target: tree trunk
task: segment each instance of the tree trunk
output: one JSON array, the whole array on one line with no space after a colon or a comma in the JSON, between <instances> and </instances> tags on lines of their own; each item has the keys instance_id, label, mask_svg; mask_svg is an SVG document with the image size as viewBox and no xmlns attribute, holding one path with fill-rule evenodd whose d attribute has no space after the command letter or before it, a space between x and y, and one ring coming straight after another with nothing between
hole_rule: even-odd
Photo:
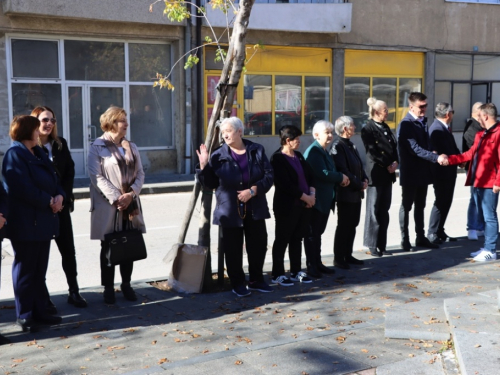
<instances>
[{"instance_id":1,"label":"tree trunk","mask_svg":"<svg viewBox=\"0 0 500 375\"><path fill-rule=\"evenodd\" d=\"M209 154L220 145L219 138L219 128L216 124L220 117L221 119L230 117L234 98L244 65L246 56L246 34L251 11L255 0L244 0L239 3L239 10L234 24L229 47L219 83L217 94L204 143L208 150ZM198 245L207 246L209 250L205 275L204 285L208 286L211 285L211 276L212 272L210 260L211 259L210 246L211 241L210 236L210 224L212 200L212 194L205 192L202 197L203 201L203 211L200 219ZM199 181L197 179L195 185L183 223L179 237L179 243L184 243L187 231L201 188Z\"/></svg>"}]
</instances>

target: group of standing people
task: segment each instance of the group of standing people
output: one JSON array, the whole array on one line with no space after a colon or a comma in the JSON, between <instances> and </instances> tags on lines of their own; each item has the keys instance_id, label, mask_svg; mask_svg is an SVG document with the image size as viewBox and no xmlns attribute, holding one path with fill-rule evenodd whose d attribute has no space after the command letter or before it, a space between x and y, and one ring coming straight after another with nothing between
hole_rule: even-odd
<instances>
[{"instance_id":1,"label":"group of standing people","mask_svg":"<svg viewBox=\"0 0 500 375\"><path fill-rule=\"evenodd\" d=\"M45 281L51 241L55 240L61 255L63 268L68 286L67 303L79 308L87 308L87 302L80 293L77 278L77 267L73 232L70 212L74 209L73 187L75 168L66 140L57 134L57 121L54 111L48 107L36 107L30 115L17 116L11 121L9 134L13 142L4 157L2 167L3 185L0 184L0 238L10 239L14 253L12 272L16 310L16 324L24 331L37 331L40 325L59 324L62 320L50 298ZM108 245L104 240L104 235L113 231L117 213L117 231L129 220L133 227L145 231L139 195L145 177L137 147L125 138L128 125L125 110L111 106L101 117L101 127L105 133L92 144L88 162L91 179L91 239L101 239L101 280L104 287L104 301L109 304L115 303L114 286L114 265L107 263L106 254ZM137 297L130 285L133 263L120 264L122 280L121 291L127 300L136 301ZM0 335L0 345L9 342L8 338Z\"/></svg>"}]
</instances>

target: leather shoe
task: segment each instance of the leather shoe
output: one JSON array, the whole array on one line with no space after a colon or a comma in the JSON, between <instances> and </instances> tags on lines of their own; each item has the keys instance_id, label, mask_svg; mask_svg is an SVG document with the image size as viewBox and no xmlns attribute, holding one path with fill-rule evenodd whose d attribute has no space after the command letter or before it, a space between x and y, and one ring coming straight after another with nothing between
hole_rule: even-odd
<instances>
[{"instance_id":1,"label":"leather shoe","mask_svg":"<svg viewBox=\"0 0 500 375\"><path fill-rule=\"evenodd\" d=\"M67 303L79 308L83 308L87 307L87 301L80 295L79 291L70 291L68 296Z\"/></svg>"},{"instance_id":2,"label":"leather shoe","mask_svg":"<svg viewBox=\"0 0 500 375\"><path fill-rule=\"evenodd\" d=\"M457 238L448 236L445 232L441 232L443 233L438 233L437 236L441 241L446 242L452 242L457 241Z\"/></svg>"},{"instance_id":3,"label":"leather shoe","mask_svg":"<svg viewBox=\"0 0 500 375\"><path fill-rule=\"evenodd\" d=\"M38 329L36 324L33 319L22 319L20 318L16 320L16 324L21 327L22 331L25 332L36 332Z\"/></svg>"},{"instance_id":4,"label":"leather shoe","mask_svg":"<svg viewBox=\"0 0 500 375\"><path fill-rule=\"evenodd\" d=\"M10 344L11 342L8 338L0 334L0 346L3 345Z\"/></svg>"},{"instance_id":5,"label":"leather shoe","mask_svg":"<svg viewBox=\"0 0 500 375\"><path fill-rule=\"evenodd\" d=\"M105 287L103 292L104 302L107 304L115 304L116 300L115 294L114 287Z\"/></svg>"},{"instance_id":6,"label":"leather shoe","mask_svg":"<svg viewBox=\"0 0 500 375\"><path fill-rule=\"evenodd\" d=\"M380 250L381 254L384 256L393 256L393 253L386 250Z\"/></svg>"},{"instance_id":7,"label":"leather shoe","mask_svg":"<svg viewBox=\"0 0 500 375\"><path fill-rule=\"evenodd\" d=\"M309 266L308 268L307 266L307 275L309 276L317 279L322 278L322 275L316 267Z\"/></svg>"},{"instance_id":8,"label":"leather shoe","mask_svg":"<svg viewBox=\"0 0 500 375\"><path fill-rule=\"evenodd\" d=\"M414 250L411 245L412 244L408 241L403 241L402 243L401 241L401 246L404 252L405 251L410 251L410 252L414 251Z\"/></svg>"},{"instance_id":9,"label":"leather shoe","mask_svg":"<svg viewBox=\"0 0 500 375\"><path fill-rule=\"evenodd\" d=\"M44 315L42 316L41 316L34 318L35 322L46 325L54 325L59 324L62 322L62 318L59 316L48 315Z\"/></svg>"},{"instance_id":10,"label":"leather shoe","mask_svg":"<svg viewBox=\"0 0 500 375\"><path fill-rule=\"evenodd\" d=\"M346 263L356 265L363 265L364 263L364 261L357 259L356 258L352 256L349 256L345 258Z\"/></svg>"},{"instance_id":11,"label":"leather shoe","mask_svg":"<svg viewBox=\"0 0 500 375\"><path fill-rule=\"evenodd\" d=\"M427 237L430 242L434 244L438 244L439 245L443 243L443 240L436 235L437 234L432 234Z\"/></svg>"},{"instance_id":12,"label":"leather shoe","mask_svg":"<svg viewBox=\"0 0 500 375\"><path fill-rule=\"evenodd\" d=\"M423 237L421 238L417 238L416 241L416 246L419 246L428 248L435 249L439 248L439 245L431 242L427 237Z\"/></svg>"},{"instance_id":13,"label":"leather shoe","mask_svg":"<svg viewBox=\"0 0 500 375\"><path fill-rule=\"evenodd\" d=\"M321 273L328 274L334 274L335 272L335 270L329 268L324 265L325 264L319 263L318 268L318 269Z\"/></svg>"},{"instance_id":14,"label":"leather shoe","mask_svg":"<svg viewBox=\"0 0 500 375\"><path fill-rule=\"evenodd\" d=\"M345 270L350 269L350 265L343 261L340 261L334 260L334 266Z\"/></svg>"},{"instance_id":15,"label":"leather shoe","mask_svg":"<svg viewBox=\"0 0 500 375\"><path fill-rule=\"evenodd\" d=\"M121 290L125 298L126 299L130 301L137 301L137 297L135 292L131 286L126 284L121 284Z\"/></svg>"},{"instance_id":16,"label":"leather shoe","mask_svg":"<svg viewBox=\"0 0 500 375\"><path fill-rule=\"evenodd\" d=\"M375 248L369 248L370 254L375 257L382 257L382 252L380 252Z\"/></svg>"},{"instance_id":17,"label":"leather shoe","mask_svg":"<svg viewBox=\"0 0 500 375\"><path fill-rule=\"evenodd\" d=\"M55 315L58 313L55 305L49 298L45 311L45 313L49 315Z\"/></svg>"}]
</instances>

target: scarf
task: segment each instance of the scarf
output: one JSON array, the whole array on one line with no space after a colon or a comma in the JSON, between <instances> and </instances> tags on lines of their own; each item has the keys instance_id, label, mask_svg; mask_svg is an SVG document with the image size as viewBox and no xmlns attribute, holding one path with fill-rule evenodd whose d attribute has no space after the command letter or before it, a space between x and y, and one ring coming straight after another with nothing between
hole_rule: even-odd
<instances>
[{"instance_id":1,"label":"scarf","mask_svg":"<svg viewBox=\"0 0 500 375\"><path fill-rule=\"evenodd\" d=\"M112 136L107 131L101 136L107 148L110 152L117 160L121 177L121 193L124 194L132 191L131 186L134 182L136 178L136 171L135 167L136 159L131 149L130 142L123 137L120 142L125 152L124 156L120 151L118 145L114 143ZM126 212L131 220L133 216L138 215L139 213L137 202L134 199L127 209Z\"/></svg>"}]
</instances>

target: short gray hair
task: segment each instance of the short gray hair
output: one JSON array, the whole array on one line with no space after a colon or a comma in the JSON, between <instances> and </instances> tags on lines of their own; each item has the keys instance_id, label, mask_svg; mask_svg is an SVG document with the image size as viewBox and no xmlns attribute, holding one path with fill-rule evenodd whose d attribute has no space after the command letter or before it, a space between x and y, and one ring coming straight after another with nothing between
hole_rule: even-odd
<instances>
[{"instance_id":1,"label":"short gray hair","mask_svg":"<svg viewBox=\"0 0 500 375\"><path fill-rule=\"evenodd\" d=\"M474 114L479 112L480 108L484 103L480 102L477 102L473 104L472 108L471 113Z\"/></svg>"},{"instance_id":2,"label":"short gray hair","mask_svg":"<svg viewBox=\"0 0 500 375\"><path fill-rule=\"evenodd\" d=\"M345 128L350 126L353 121L353 119L349 116L340 116L335 122L335 131L337 135L341 136L343 133Z\"/></svg>"},{"instance_id":3,"label":"short gray hair","mask_svg":"<svg viewBox=\"0 0 500 375\"><path fill-rule=\"evenodd\" d=\"M446 102L441 102L437 104L435 108L435 117L438 118L445 118L448 113L453 110L452 105Z\"/></svg>"},{"instance_id":4,"label":"short gray hair","mask_svg":"<svg viewBox=\"0 0 500 375\"><path fill-rule=\"evenodd\" d=\"M313 136L316 140L315 134L318 134L323 131L329 129L327 130L332 130L334 129L334 125L328 121L324 120L320 120L314 124L312 131Z\"/></svg>"},{"instance_id":5,"label":"short gray hair","mask_svg":"<svg viewBox=\"0 0 500 375\"><path fill-rule=\"evenodd\" d=\"M221 127L226 124L228 124L232 126L235 131L242 130L242 133L244 128L242 121L237 117L229 117L231 118L227 118L223 119L220 125L220 127Z\"/></svg>"}]
</instances>

